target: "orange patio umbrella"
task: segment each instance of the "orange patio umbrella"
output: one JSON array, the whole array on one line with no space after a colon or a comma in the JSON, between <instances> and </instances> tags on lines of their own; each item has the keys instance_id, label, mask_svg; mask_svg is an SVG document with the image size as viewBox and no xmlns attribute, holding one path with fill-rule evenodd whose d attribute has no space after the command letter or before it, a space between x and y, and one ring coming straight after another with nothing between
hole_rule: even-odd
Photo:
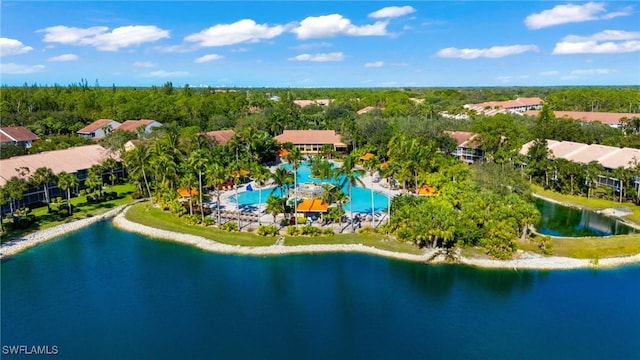
<instances>
[{"instance_id":1,"label":"orange patio umbrella","mask_svg":"<svg viewBox=\"0 0 640 360\"><path fill-rule=\"evenodd\" d=\"M370 159L374 157L375 157L375 155L369 152L367 152L367 153L360 157L359 159L363 161L365 161Z\"/></svg>"},{"instance_id":2,"label":"orange patio umbrella","mask_svg":"<svg viewBox=\"0 0 640 360\"><path fill-rule=\"evenodd\" d=\"M319 199L306 199L297 205L297 212L326 212L329 206L330 205Z\"/></svg>"},{"instance_id":3,"label":"orange patio umbrella","mask_svg":"<svg viewBox=\"0 0 640 360\"><path fill-rule=\"evenodd\" d=\"M198 195L199 193L197 189L193 188L191 188L191 194L190 191L188 189L184 188L178 188L177 191L181 197L185 197Z\"/></svg>"},{"instance_id":4,"label":"orange patio umbrella","mask_svg":"<svg viewBox=\"0 0 640 360\"><path fill-rule=\"evenodd\" d=\"M435 193L435 188L431 187L427 185L424 185L418 189L417 192L418 195L425 196L434 195Z\"/></svg>"}]
</instances>

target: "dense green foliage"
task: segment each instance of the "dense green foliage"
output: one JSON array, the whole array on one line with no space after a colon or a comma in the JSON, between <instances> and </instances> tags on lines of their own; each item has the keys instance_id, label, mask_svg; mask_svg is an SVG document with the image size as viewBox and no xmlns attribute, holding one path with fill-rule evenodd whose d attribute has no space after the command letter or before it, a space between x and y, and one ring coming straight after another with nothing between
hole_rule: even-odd
<instances>
[{"instance_id":1,"label":"dense green foliage","mask_svg":"<svg viewBox=\"0 0 640 360\"><path fill-rule=\"evenodd\" d=\"M529 201L529 183L534 182L565 193L636 200L638 193L629 185L640 172L636 168L616 170L615 176L623 182L620 190L596 187L595 178L604 171L595 164L584 166L549 158L545 148L545 139L566 140L622 146L640 146L640 120L630 119L621 130L598 123L587 124L567 119L556 119L550 110L584 110L640 112L640 93L637 88L587 88L355 89L216 89L174 88L171 83L151 88L109 88L89 87L85 82L77 85L45 87L3 87L0 110L4 126L25 125L43 138L31 148L31 152L64 148L92 142L74 135L77 130L98 118L119 120L150 118L165 124L148 137L116 131L102 140L102 144L121 153L129 178L138 188L133 198L148 197L161 208L182 217L190 224L211 225L203 206L210 192L219 204L221 190L252 178L261 184L271 179L284 192L297 182L296 174L280 169L271 174L263 166L273 161L279 146L271 137L287 129L329 129L338 131L351 152L338 160L342 162L340 173L334 174L326 159L337 156L328 149L311 161L312 173L319 177L341 176L347 183L347 193L332 191L326 201L336 203L325 216L330 220L342 224L351 187L358 185L360 169L378 173L390 183L392 178L409 195L425 184L434 187L437 195L428 197L405 195L393 199L390 222L381 230L395 234L397 239L421 246L483 246L492 257L507 258L515 251L517 238L526 238L529 226L537 221L538 213ZM472 113L468 120L455 120L440 116L439 112L461 113L463 104L513 99L519 97L542 97L548 104L539 117L500 114L492 118ZM449 155L457 146L444 130L474 131L479 134L477 142L486 153L486 164L466 166ZM274 225L260 227L260 234L272 235L277 215L294 213L285 200L261 193L267 199L266 212L274 216ZM18 209L24 185L16 177L2 189L3 203L10 203L12 211ZM237 134L223 147L201 135L204 130L235 129ZM101 197L101 180L94 169L85 183L93 200ZM73 213L69 189L75 186L73 180L64 175L57 178L60 188L65 189L69 214ZM334 99L328 106L314 105L302 108L294 104L295 99ZM314 226L287 227L287 233L318 236ZM240 221L228 221L223 225L218 211L217 223L230 232L240 228ZM528 158L518 153L523 144L536 139ZM134 137L141 140L132 151L123 152L123 145ZM357 159L367 151L377 155L371 162L360 163ZM181 200L177 192L179 188L198 194ZM293 150L288 161L295 165L303 158ZM367 106L377 107L373 112L358 115L356 111ZM6 152L20 154L27 150L10 148ZM550 244L542 243L538 246L547 250ZM113 168L113 164L104 164L103 169Z\"/></svg>"}]
</instances>

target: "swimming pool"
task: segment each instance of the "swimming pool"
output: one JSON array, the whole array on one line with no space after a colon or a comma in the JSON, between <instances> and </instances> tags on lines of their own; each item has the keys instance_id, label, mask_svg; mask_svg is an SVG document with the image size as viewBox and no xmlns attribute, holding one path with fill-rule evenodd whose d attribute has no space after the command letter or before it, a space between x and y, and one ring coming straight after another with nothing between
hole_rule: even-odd
<instances>
[{"instance_id":1,"label":"swimming pool","mask_svg":"<svg viewBox=\"0 0 640 360\"><path fill-rule=\"evenodd\" d=\"M353 186L352 191L353 211L360 213L371 213L372 208L371 195L370 189L364 188L357 186ZM315 183L328 182L338 185L334 179L328 179L312 178L310 168L307 163L302 163L297 171L297 180L298 184L311 182ZM259 204L259 191L255 187L252 191L245 191L238 194L238 203L243 206ZM375 212L386 212L388 205L388 200L387 196L374 191L373 206ZM282 197L282 191L278 188L271 187L262 189L262 204L266 203L267 198L271 195ZM350 212L350 202L347 202L343 207L345 211ZM346 183L341 190L348 195L348 187ZM292 171L291 164L285 164L281 166ZM235 195L231 197L231 201L236 203Z\"/></svg>"}]
</instances>

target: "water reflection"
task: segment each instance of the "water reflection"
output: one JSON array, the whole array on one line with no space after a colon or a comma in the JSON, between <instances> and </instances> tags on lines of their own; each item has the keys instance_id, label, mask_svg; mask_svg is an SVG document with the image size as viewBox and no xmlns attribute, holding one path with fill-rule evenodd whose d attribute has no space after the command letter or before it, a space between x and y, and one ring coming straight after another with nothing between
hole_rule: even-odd
<instances>
[{"instance_id":1,"label":"water reflection","mask_svg":"<svg viewBox=\"0 0 640 360\"><path fill-rule=\"evenodd\" d=\"M575 237L584 236L600 236L617 235L635 233L635 229L631 228L615 218L608 217L591 211L572 208L549 202L542 199L536 198L535 204L541 214L541 220L537 227L538 232L546 235Z\"/></svg>"}]
</instances>

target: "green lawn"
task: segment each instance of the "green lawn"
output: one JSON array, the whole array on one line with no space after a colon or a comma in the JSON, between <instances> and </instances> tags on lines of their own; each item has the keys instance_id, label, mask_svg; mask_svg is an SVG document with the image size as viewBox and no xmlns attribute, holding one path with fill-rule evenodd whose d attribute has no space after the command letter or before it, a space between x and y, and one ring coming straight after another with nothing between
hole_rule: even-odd
<instances>
[{"instance_id":1,"label":"green lawn","mask_svg":"<svg viewBox=\"0 0 640 360\"><path fill-rule=\"evenodd\" d=\"M619 235L607 237L562 238L553 238L553 255L585 259L597 259L609 257L615 257L635 255L640 253L640 234L633 234L631 235ZM524 242L518 241L518 248L528 251L539 252L534 243L529 241Z\"/></svg>"},{"instance_id":2,"label":"green lawn","mask_svg":"<svg viewBox=\"0 0 640 360\"><path fill-rule=\"evenodd\" d=\"M207 227L188 225L181 219L172 214L160 210L151 206L147 203L139 203L131 207L126 214L126 218L134 222L165 230L201 236L225 244L247 246L264 246L273 245L278 238L272 237L264 237L248 232L237 232L233 233L220 230L214 227ZM297 237L285 236L285 245L336 244L361 244L385 250L415 254L422 253L418 248L410 244L401 243L378 234L337 234L333 236L323 236L311 237L301 236Z\"/></svg>"},{"instance_id":3,"label":"green lawn","mask_svg":"<svg viewBox=\"0 0 640 360\"><path fill-rule=\"evenodd\" d=\"M596 199L579 196L561 194L550 190L546 190L542 187L537 185L532 185L532 189L535 194L567 204L591 210L598 210L608 208L614 208L625 207L631 210L633 213L624 217L628 220L637 224L640 224L640 206L627 202L622 203L603 199Z\"/></svg>"},{"instance_id":4,"label":"green lawn","mask_svg":"<svg viewBox=\"0 0 640 360\"><path fill-rule=\"evenodd\" d=\"M31 232L48 228L65 223L84 218L101 214L121 205L127 204L133 201L130 195L135 189L135 185L128 184L117 185L113 187L109 187L107 191L118 193L118 199L107 201L100 203L91 204L87 202L86 196L79 196L71 199L71 203L74 208L73 216L61 217L56 214L48 214L46 206L32 209L31 214L36 216L37 222L27 229L17 230L8 230L2 233L2 242ZM67 208L66 199L61 204L52 204L52 208Z\"/></svg>"}]
</instances>

